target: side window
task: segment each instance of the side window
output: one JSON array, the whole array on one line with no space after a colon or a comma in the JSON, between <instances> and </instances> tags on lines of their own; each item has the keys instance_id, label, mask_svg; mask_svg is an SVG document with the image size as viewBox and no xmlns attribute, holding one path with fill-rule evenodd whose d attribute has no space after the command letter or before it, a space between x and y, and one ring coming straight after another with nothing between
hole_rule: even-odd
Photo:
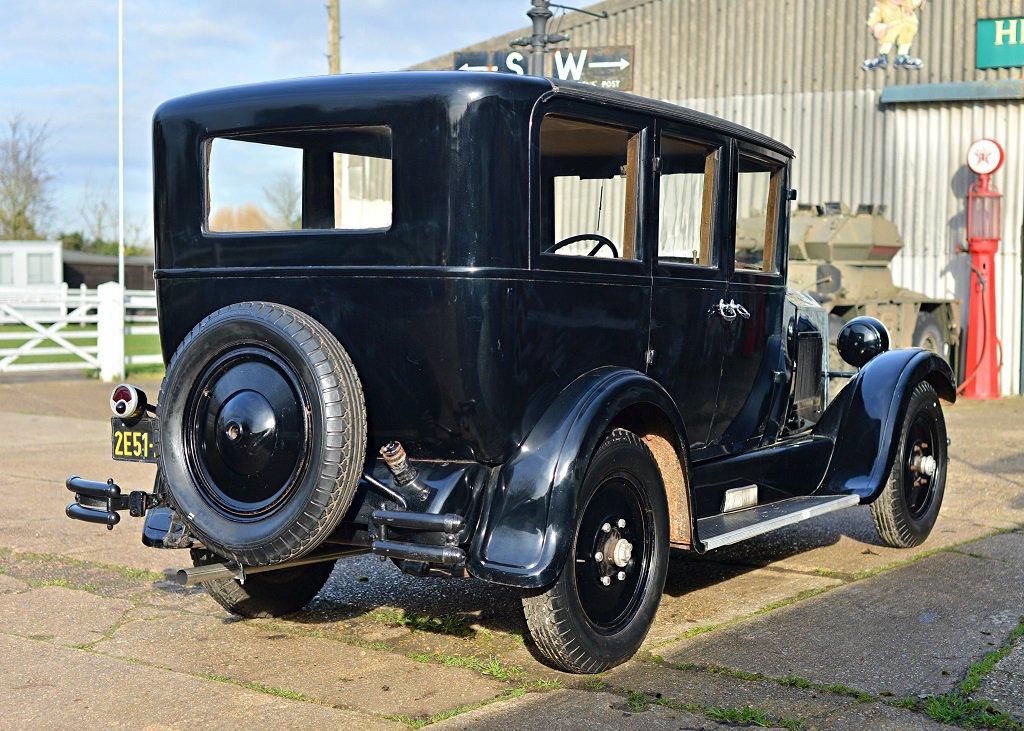
<instances>
[{"instance_id":1,"label":"side window","mask_svg":"<svg viewBox=\"0 0 1024 731\"><path fill-rule=\"evenodd\" d=\"M739 159L736 193L737 197L735 255L736 270L772 273L779 272L775 247L779 215L782 198L783 168L741 155Z\"/></svg>"},{"instance_id":2,"label":"side window","mask_svg":"<svg viewBox=\"0 0 1024 731\"><path fill-rule=\"evenodd\" d=\"M12 285L14 280L13 273L13 254L9 253L0 254L0 285Z\"/></svg>"},{"instance_id":3,"label":"side window","mask_svg":"<svg viewBox=\"0 0 1024 731\"><path fill-rule=\"evenodd\" d=\"M368 126L261 133L257 135L212 139L207 154L207 229L214 232L275 232L302 229L364 230L389 228L392 220L392 142L390 128L382 126Z\"/></svg>"},{"instance_id":4,"label":"side window","mask_svg":"<svg viewBox=\"0 0 1024 731\"><path fill-rule=\"evenodd\" d=\"M55 283L54 270L53 272L54 259L53 254L45 253L31 253L27 255L27 284L51 284Z\"/></svg>"},{"instance_id":5,"label":"side window","mask_svg":"<svg viewBox=\"0 0 1024 731\"><path fill-rule=\"evenodd\" d=\"M658 261L712 267L717 265L717 255L712 246L712 224L714 205L715 177L717 173L719 153L717 148L665 135L661 139L661 171L659 179Z\"/></svg>"},{"instance_id":6,"label":"side window","mask_svg":"<svg viewBox=\"0 0 1024 731\"><path fill-rule=\"evenodd\" d=\"M541 252L565 256L614 258L634 260L640 258L636 241L636 217L640 144L640 133L628 129L548 115L542 120L540 133L542 218Z\"/></svg>"}]
</instances>

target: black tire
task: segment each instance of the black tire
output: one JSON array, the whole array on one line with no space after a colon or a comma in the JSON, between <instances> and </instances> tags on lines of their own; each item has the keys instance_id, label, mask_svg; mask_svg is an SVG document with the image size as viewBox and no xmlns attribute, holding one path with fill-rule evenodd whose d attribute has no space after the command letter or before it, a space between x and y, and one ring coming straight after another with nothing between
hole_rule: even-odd
<instances>
[{"instance_id":1,"label":"black tire","mask_svg":"<svg viewBox=\"0 0 1024 731\"><path fill-rule=\"evenodd\" d=\"M335 561L327 561L290 568L258 573L246 577L244 584L235 579L229 579L206 582L204 586L206 592L226 610L238 616L249 618L274 618L297 612L309 603L324 586L331 574ZM190 549L193 566L199 566L223 562L224 558L204 549Z\"/></svg>"},{"instance_id":2,"label":"black tire","mask_svg":"<svg viewBox=\"0 0 1024 731\"><path fill-rule=\"evenodd\" d=\"M303 556L333 531L351 503L366 457L366 415L362 390L356 370L344 349L324 326L293 308L262 302L245 302L224 307L205 318L186 336L172 358L160 392L160 468L168 485L169 500L190 530L209 550L243 565L268 565Z\"/></svg>"},{"instance_id":3,"label":"black tire","mask_svg":"<svg viewBox=\"0 0 1024 731\"><path fill-rule=\"evenodd\" d=\"M919 312L912 338L912 345L933 352L948 361L948 348L941 325L937 317L932 312Z\"/></svg>"},{"instance_id":4,"label":"black tire","mask_svg":"<svg viewBox=\"0 0 1024 731\"><path fill-rule=\"evenodd\" d=\"M592 459L578 497L573 541L565 564L558 579L545 592L523 598L524 613L536 648L546 661L558 669L575 673L598 673L626 661L635 654L648 632L661 598L667 572L669 552L667 500L660 472L650 450L633 432L616 428L604 439ZM615 553L609 546L626 539L636 547L626 566L616 565L607 554ZM597 561L595 547L604 547L602 561ZM620 528L615 516L630 516ZM608 585L600 584L602 575L611 579ZM619 581L620 569L625 578Z\"/></svg>"},{"instance_id":5,"label":"black tire","mask_svg":"<svg viewBox=\"0 0 1024 731\"><path fill-rule=\"evenodd\" d=\"M938 516L943 497L947 467L947 436L943 413L936 392L930 384L923 382L916 386L910 397L900 431L896 457L886 485L880 495L871 505L871 512L878 534L887 545L899 548L909 548L920 544L928 537ZM934 467L929 475L928 463L921 464L924 458L934 459Z\"/></svg>"}]
</instances>

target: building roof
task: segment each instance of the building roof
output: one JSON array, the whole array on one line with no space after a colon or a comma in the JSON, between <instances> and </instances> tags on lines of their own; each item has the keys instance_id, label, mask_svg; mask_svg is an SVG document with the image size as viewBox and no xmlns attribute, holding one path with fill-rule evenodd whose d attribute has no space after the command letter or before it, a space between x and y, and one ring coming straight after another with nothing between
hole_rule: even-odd
<instances>
[{"instance_id":1,"label":"building roof","mask_svg":"<svg viewBox=\"0 0 1024 731\"><path fill-rule=\"evenodd\" d=\"M109 255L66 249L63 252L63 263L78 264L103 265L117 265L118 257L114 255ZM137 266L154 265L154 259L152 254L146 255L128 256L124 258L127 265Z\"/></svg>"}]
</instances>

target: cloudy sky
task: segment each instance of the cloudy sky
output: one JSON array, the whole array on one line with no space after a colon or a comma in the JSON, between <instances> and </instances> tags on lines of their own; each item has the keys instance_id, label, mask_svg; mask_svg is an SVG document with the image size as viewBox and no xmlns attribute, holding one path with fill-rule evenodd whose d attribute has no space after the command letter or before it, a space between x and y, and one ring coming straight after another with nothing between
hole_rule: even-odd
<instances>
[{"instance_id":1,"label":"cloudy sky","mask_svg":"<svg viewBox=\"0 0 1024 731\"><path fill-rule=\"evenodd\" d=\"M248 0L241 2L186 0L126 0L126 156L127 216L138 225L151 227L150 119L155 107L166 98L207 88L326 73L326 13L323 0ZM5 0L0 27L0 120L13 114L50 127L48 162L53 175L54 218L49 232L80 229L82 202L116 189L116 0ZM456 48L525 25L529 0L342 0L342 71L356 72L400 69Z\"/></svg>"}]
</instances>

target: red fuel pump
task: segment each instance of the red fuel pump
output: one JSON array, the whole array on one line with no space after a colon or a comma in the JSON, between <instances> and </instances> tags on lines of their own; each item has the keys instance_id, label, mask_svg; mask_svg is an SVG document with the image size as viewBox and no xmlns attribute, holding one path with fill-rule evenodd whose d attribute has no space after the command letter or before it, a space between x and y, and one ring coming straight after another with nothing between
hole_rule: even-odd
<instances>
[{"instance_id":1,"label":"red fuel pump","mask_svg":"<svg viewBox=\"0 0 1024 731\"><path fill-rule=\"evenodd\" d=\"M1002 226L1001 195L992 185L991 177L1004 163L1004 150L996 140L982 139L973 143L968 153L968 167L979 176L969 188L967 214L967 250L971 257L971 268L965 366L965 377L959 389L966 398L991 399L1000 397L999 379L1000 345L997 336L994 258L999 246Z\"/></svg>"}]
</instances>

